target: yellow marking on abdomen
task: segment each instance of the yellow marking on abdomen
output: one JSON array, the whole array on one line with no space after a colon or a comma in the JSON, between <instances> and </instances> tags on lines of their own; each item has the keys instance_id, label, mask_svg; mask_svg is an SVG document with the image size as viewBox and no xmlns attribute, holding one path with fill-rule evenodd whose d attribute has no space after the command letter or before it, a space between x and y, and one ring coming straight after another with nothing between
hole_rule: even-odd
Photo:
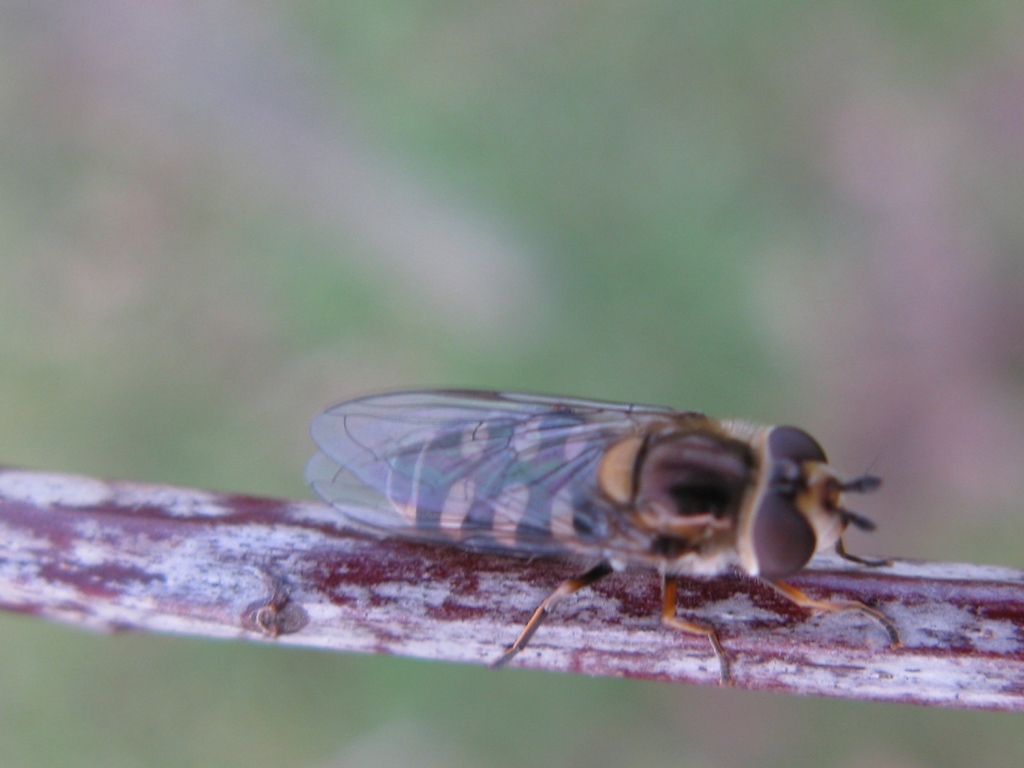
<instances>
[{"instance_id":1,"label":"yellow marking on abdomen","mask_svg":"<svg viewBox=\"0 0 1024 768\"><path fill-rule=\"evenodd\" d=\"M424 442L417 457L412 477L410 481L410 497L406 500L396 498L393 492L392 478L397 474L393 468L389 473L385 493L399 514L408 524L415 526L417 522L418 499L420 486L420 476L430 442Z\"/></svg>"},{"instance_id":2,"label":"yellow marking on abdomen","mask_svg":"<svg viewBox=\"0 0 1024 768\"><path fill-rule=\"evenodd\" d=\"M456 537L461 535L463 526L475 499L476 491L476 483L470 478L460 478L453 483L444 501L439 520L440 527Z\"/></svg>"},{"instance_id":3,"label":"yellow marking on abdomen","mask_svg":"<svg viewBox=\"0 0 1024 768\"><path fill-rule=\"evenodd\" d=\"M493 533L495 540L506 547L515 548L517 543L516 530L526 511L529 499L529 488L523 484L506 487L493 501L494 510Z\"/></svg>"},{"instance_id":4,"label":"yellow marking on abdomen","mask_svg":"<svg viewBox=\"0 0 1024 768\"><path fill-rule=\"evenodd\" d=\"M637 435L624 439L609 448L601 460L597 474L598 484L603 493L615 503L625 506L632 501L635 489L633 488L634 470L637 454L643 443L643 439Z\"/></svg>"}]
</instances>

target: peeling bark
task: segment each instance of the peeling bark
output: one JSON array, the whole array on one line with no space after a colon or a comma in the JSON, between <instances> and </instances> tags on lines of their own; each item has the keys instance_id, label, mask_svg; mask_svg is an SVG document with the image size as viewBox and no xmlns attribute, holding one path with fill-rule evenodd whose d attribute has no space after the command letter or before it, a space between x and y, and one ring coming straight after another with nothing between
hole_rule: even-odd
<instances>
[{"instance_id":1,"label":"peeling bark","mask_svg":"<svg viewBox=\"0 0 1024 768\"><path fill-rule=\"evenodd\" d=\"M0 468L0 608L100 630L157 631L484 664L493 661L516 636L533 609L563 578L578 572L578 564L478 555L449 548L373 539L346 529L337 512L319 503L255 497ZM823 557L791 582L816 598L860 600L881 610L897 623L903 645L891 648L880 624L855 613L812 614L793 605L761 583L737 576L693 582L679 594L679 615L718 627L736 687L967 708L1024 711L1024 572L995 566L898 561L886 568L861 568ZM718 685L718 664L707 641L661 627L658 576L651 572L635 571L611 576L563 602L510 667Z\"/></svg>"}]
</instances>

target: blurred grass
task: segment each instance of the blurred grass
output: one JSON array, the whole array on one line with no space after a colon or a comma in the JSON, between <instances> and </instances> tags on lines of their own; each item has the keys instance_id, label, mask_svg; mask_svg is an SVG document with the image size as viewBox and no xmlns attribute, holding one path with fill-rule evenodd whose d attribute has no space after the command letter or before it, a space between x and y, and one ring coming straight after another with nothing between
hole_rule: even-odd
<instances>
[{"instance_id":1,"label":"blurred grass","mask_svg":"<svg viewBox=\"0 0 1024 768\"><path fill-rule=\"evenodd\" d=\"M963 459L939 454L929 416L916 414L919 360L899 346L876 359L880 317L896 329L935 318L900 312L900 297L943 280L933 264L885 274L885 215L901 216L917 168L883 152L893 123L927 151L937 125L955 138L937 177L989 250L963 247L965 264L998 263L1005 293L990 296L961 281L1002 334L961 346L992 351L977 367L1020 412L1021 336L1013 321L1020 284L1021 92L1020 9L1003 3L778 2L764 4L364 2L189 8L103 4L68 15L69 3L1 7L0 165L0 460L34 467L259 493L301 495L308 418L330 402L374 390L426 385L516 388L701 408L713 414L805 423L855 469L887 449L887 549L1021 564L1018 487L970 477L950 490L944 468ZM1015 718L508 672L171 638L91 636L13 616L0 621L0 765L618 765L1019 765L1024 744ZM862 170L855 142L863 133L882 170ZM981 431L983 443L1020 465L1000 435ZM870 392L903 391L891 404Z\"/></svg>"}]
</instances>

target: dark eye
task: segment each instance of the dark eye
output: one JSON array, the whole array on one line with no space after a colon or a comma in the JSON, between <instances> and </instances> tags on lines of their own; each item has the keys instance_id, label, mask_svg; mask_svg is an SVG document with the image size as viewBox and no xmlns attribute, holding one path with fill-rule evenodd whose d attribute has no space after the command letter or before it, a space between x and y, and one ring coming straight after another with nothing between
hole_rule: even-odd
<instances>
[{"instance_id":1,"label":"dark eye","mask_svg":"<svg viewBox=\"0 0 1024 768\"><path fill-rule=\"evenodd\" d=\"M827 463L827 457L821 446L810 434L799 428L787 426L779 426L772 429L768 439L768 446L771 457L775 460L788 460L799 463L807 461L815 461Z\"/></svg>"},{"instance_id":2,"label":"dark eye","mask_svg":"<svg viewBox=\"0 0 1024 768\"><path fill-rule=\"evenodd\" d=\"M763 498L755 513L752 532L753 546L761 576L768 579L783 578L799 571L810 559L816 549L816 537L812 528L795 506L792 498L782 493L769 491Z\"/></svg>"}]
</instances>

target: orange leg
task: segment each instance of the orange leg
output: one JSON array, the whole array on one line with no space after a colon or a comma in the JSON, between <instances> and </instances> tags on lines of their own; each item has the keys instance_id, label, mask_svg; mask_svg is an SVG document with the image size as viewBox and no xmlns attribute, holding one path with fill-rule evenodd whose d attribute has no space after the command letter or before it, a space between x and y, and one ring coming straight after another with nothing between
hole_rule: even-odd
<instances>
[{"instance_id":1,"label":"orange leg","mask_svg":"<svg viewBox=\"0 0 1024 768\"><path fill-rule=\"evenodd\" d=\"M591 585L610 573L613 568L606 562L602 562L580 576L563 581L536 609L520 634L513 643L498 659L491 663L491 668L501 668L526 646L540 625L560 601L587 586Z\"/></svg>"},{"instance_id":2,"label":"orange leg","mask_svg":"<svg viewBox=\"0 0 1024 768\"><path fill-rule=\"evenodd\" d=\"M888 617L879 611L859 601L834 601L820 600L812 598L797 588L780 581L768 581L772 586L781 594L799 606L812 610L833 612L840 611L856 611L877 621L885 630L889 636L892 646L897 647L901 645L899 634L894 622Z\"/></svg>"},{"instance_id":3,"label":"orange leg","mask_svg":"<svg viewBox=\"0 0 1024 768\"><path fill-rule=\"evenodd\" d=\"M662 609L661 622L665 626L691 634L701 635L707 638L710 643L719 663L720 681L723 686L731 683L729 662L714 628L704 625L680 619L676 614L676 602L678 582L676 578L665 576L662 583Z\"/></svg>"}]
</instances>

